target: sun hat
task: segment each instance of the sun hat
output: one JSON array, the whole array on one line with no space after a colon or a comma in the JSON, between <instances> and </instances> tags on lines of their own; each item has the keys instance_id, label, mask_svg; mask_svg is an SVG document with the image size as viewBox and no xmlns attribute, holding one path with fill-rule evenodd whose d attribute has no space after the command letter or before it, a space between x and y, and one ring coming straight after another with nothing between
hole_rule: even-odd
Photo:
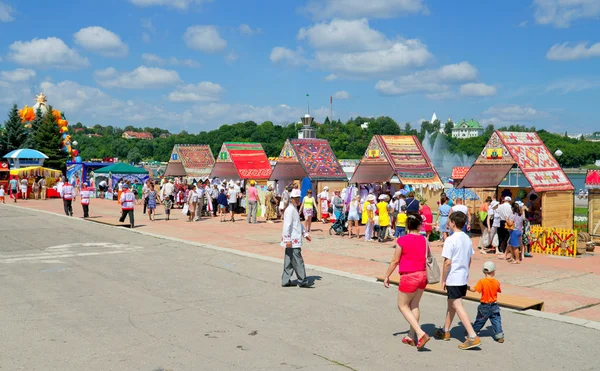
<instances>
[{"instance_id":1,"label":"sun hat","mask_svg":"<svg viewBox=\"0 0 600 371\"><path fill-rule=\"evenodd\" d=\"M251 186L253 186L257 183L253 180L252 180L249 182Z\"/></svg>"},{"instance_id":2,"label":"sun hat","mask_svg":"<svg viewBox=\"0 0 600 371\"><path fill-rule=\"evenodd\" d=\"M371 202L376 200L375 196L373 194L369 194L366 199L367 201Z\"/></svg>"},{"instance_id":3,"label":"sun hat","mask_svg":"<svg viewBox=\"0 0 600 371\"><path fill-rule=\"evenodd\" d=\"M301 194L300 190L296 189L294 189L291 193L290 197L293 198L300 198L301 196Z\"/></svg>"},{"instance_id":4,"label":"sun hat","mask_svg":"<svg viewBox=\"0 0 600 371\"><path fill-rule=\"evenodd\" d=\"M381 200L385 200L389 197L387 195L383 194L381 194L378 199Z\"/></svg>"},{"instance_id":5,"label":"sun hat","mask_svg":"<svg viewBox=\"0 0 600 371\"><path fill-rule=\"evenodd\" d=\"M89 183L85 182L82 184L87 187L89 185L87 184Z\"/></svg>"},{"instance_id":6,"label":"sun hat","mask_svg":"<svg viewBox=\"0 0 600 371\"><path fill-rule=\"evenodd\" d=\"M494 200L494 201L491 202L489 207L493 209L494 208L498 206L499 204L499 202Z\"/></svg>"},{"instance_id":7,"label":"sun hat","mask_svg":"<svg viewBox=\"0 0 600 371\"><path fill-rule=\"evenodd\" d=\"M511 202L512 200L513 199L509 196L507 196L503 199L506 201Z\"/></svg>"},{"instance_id":8,"label":"sun hat","mask_svg":"<svg viewBox=\"0 0 600 371\"><path fill-rule=\"evenodd\" d=\"M330 189L328 188L330 187L326 186L322 189L325 190L326 190L326 191Z\"/></svg>"},{"instance_id":9,"label":"sun hat","mask_svg":"<svg viewBox=\"0 0 600 371\"><path fill-rule=\"evenodd\" d=\"M496 266L494 262L490 261L486 261L483 265L483 271L488 273L495 272L496 268Z\"/></svg>"}]
</instances>

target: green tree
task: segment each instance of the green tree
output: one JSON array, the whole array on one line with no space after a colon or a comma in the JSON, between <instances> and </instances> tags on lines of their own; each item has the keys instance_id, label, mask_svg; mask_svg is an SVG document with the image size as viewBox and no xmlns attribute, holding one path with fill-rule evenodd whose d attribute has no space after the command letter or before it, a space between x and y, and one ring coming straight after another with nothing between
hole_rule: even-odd
<instances>
[{"instance_id":1,"label":"green tree","mask_svg":"<svg viewBox=\"0 0 600 371\"><path fill-rule=\"evenodd\" d=\"M142 161L142 156L138 148L136 147L135 147L130 150L129 151L127 155L127 161L130 163L134 163L136 164Z\"/></svg>"},{"instance_id":2,"label":"green tree","mask_svg":"<svg viewBox=\"0 0 600 371\"><path fill-rule=\"evenodd\" d=\"M452 130L454 127L454 123L451 121L447 121L444 126L444 131L445 135L450 136L452 135Z\"/></svg>"},{"instance_id":3,"label":"green tree","mask_svg":"<svg viewBox=\"0 0 600 371\"><path fill-rule=\"evenodd\" d=\"M4 128L0 142L0 149L3 155L17 149L23 148L26 143L27 137L26 131L23 123L22 123L18 113L18 109L16 104L14 104L8 115L8 120L4 123Z\"/></svg>"},{"instance_id":4,"label":"green tree","mask_svg":"<svg viewBox=\"0 0 600 371\"><path fill-rule=\"evenodd\" d=\"M494 125L490 124L488 124L484 132L483 136L487 138L490 138L492 134L493 134L495 130Z\"/></svg>"},{"instance_id":5,"label":"green tree","mask_svg":"<svg viewBox=\"0 0 600 371\"><path fill-rule=\"evenodd\" d=\"M36 115L35 119L31 122L31 126L27 132L27 138L26 145L28 148L32 148L36 149L36 139L35 141L36 134L43 122L43 114L39 106L36 111Z\"/></svg>"},{"instance_id":6,"label":"green tree","mask_svg":"<svg viewBox=\"0 0 600 371\"><path fill-rule=\"evenodd\" d=\"M62 137L54 115L52 115L52 107L48 106L48 111L43 117L42 122L36 133L35 139L36 149L48 156L44 163L46 166L54 169L65 170L66 166L66 153L61 150L62 141Z\"/></svg>"}]
</instances>

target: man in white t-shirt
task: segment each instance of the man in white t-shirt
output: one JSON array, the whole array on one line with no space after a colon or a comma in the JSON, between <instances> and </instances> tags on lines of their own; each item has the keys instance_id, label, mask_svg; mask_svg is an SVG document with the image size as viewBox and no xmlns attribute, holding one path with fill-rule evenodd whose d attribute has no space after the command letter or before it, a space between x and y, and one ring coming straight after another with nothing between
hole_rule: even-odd
<instances>
[{"instance_id":1,"label":"man in white t-shirt","mask_svg":"<svg viewBox=\"0 0 600 371\"><path fill-rule=\"evenodd\" d=\"M443 290L447 292L448 302L448 306L444 326L436 331L434 334L435 339L450 341L450 329L456 313L468 334L467 340L458 347L464 350L479 347L481 343L479 338L473 329L471 322L461 300L466 294L468 286L469 270L471 262L471 258L474 253L471 240L462 230L467 220L467 215L461 212L456 212L449 215L448 225L452 230L454 234L447 238L444 244L442 255L444 259L442 279L441 280Z\"/></svg>"},{"instance_id":2,"label":"man in white t-shirt","mask_svg":"<svg viewBox=\"0 0 600 371\"><path fill-rule=\"evenodd\" d=\"M231 216L231 217L230 221L235 222L235 220L234 215L238 200L238 193L235 188L233 184L229 185L229 186L227 194L228 198L228 205L230 210Z\"/></svg>"}]
</instances>

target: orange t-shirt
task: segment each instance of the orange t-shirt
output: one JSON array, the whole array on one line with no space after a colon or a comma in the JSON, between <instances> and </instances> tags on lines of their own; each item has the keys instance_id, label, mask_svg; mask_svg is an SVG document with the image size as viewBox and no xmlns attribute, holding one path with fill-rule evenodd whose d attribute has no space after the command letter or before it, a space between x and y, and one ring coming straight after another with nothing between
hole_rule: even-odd
<instances>
[{"instance_id":1,"label":"orange t-shirt","mask_svg":"<svg viewBox=\"0 0 600 371\"><path fill-rule=\"evenodd\" d=\"M490 278L486 277L478 281L478 282L474 288L475 291L482 294L480 302L487 304L495 303L497 300L497 294L501 293L501 289L499 281L494 278Z\"/></svg>"}]
</instances>

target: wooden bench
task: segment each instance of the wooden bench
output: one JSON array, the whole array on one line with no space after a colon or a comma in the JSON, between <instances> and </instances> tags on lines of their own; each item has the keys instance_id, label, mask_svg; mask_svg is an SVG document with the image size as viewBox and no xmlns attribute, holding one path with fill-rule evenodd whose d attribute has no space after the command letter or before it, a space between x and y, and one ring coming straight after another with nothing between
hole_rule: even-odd
<instances>
[{"instance_id":1,"label":"wooden bench","mask_svg":"<svg viewBox=\"0 0 600 371\"><path fill-rule=\"evenodd\" d=\"M90 217L92 218L84 218L85 220L96 223L113 226L120 227L131 228L131 225L128 223L122 223L118 221L113 221L108 219L98 218Z\"/></svg>"},{"instance_id":2,"label":"wooden bench","mask_svg":"<svg viewBox=\"0 0 600 371\"><path fill-rule=\"evenodd\" d=\"M497 302L499 306L519 310L526 310L531 309L541 311L543 311L544 306L544 302L539 300L517 296L510 295L499 293ZM428 284L425 291L442 295L446 295L446 292L442 288L441 283L436 284ZM479 293L473 293L468 291L465 299L472 301L479 302L481 297ZM395 272L390 278L390 283L398 285L400 276ZM376 276L377 280L383 282L384 278L383 276Z\"/></svg>"}]
</instances>

